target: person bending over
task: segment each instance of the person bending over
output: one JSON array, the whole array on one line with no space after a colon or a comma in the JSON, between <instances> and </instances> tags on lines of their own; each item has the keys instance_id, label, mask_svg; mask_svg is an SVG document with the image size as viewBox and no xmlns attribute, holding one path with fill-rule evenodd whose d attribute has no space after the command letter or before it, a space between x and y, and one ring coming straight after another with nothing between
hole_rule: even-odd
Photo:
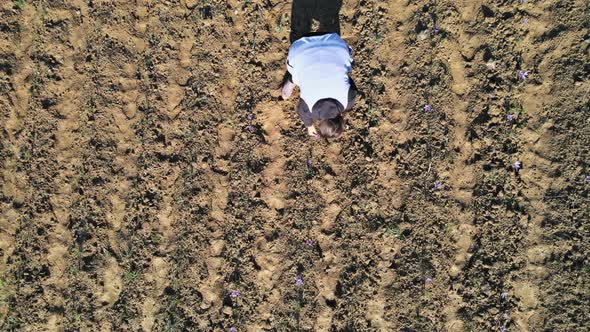
<instances>
[{"instance_id":1,"label":"person bending over","mask_svg":"<svg viewBox=\"0 0 590 332\"><path fill-rule=\"evenodd\" d=\"M357 93L357 89L353 81L348 75L352 69L352 60L351 49L337 33L315 33L303 37L293 42L289 49L287 61L287 70L281 88L282 99L288 99L297 85L300 90L300 97L297 107L297 111L308 130L309 135L315 137L334 138L340 136L345 129L344 113L348 111L353 107Z\"/></svg>"}]
</instances>

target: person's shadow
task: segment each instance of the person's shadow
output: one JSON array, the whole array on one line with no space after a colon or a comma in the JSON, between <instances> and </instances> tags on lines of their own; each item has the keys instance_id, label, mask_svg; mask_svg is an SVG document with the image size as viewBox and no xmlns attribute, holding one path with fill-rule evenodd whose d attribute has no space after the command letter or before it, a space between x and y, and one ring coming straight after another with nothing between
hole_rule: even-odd
<instances>
[{"instance_id":1,"label":"person's shadow","mask_svg":"<svg viewBox=\"0 0 590 332\"><path fill-rule=\"evenodd\" d=\"M293 0L292 4L291 23L291 30L290 39L291 43L304 36L315 33L336 33L340 34L339 13L342 4L342 0ZM312 32L312 25L314 19L320 24L317 30Z\"/></svg>"}]
</instances>

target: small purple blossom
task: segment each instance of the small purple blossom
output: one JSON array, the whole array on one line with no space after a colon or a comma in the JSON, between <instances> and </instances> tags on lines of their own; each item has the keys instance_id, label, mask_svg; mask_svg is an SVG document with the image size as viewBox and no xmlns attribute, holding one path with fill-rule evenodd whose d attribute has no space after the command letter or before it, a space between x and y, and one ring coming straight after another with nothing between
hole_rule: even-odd
<instances>
[{"instance_id":1,"label":"small purple blossom","mask_svg":"<svg viewBox=\"0 0 590 332\"><path fill-rule=\"evenodd\" d=\"M231 298L235 298L239 297L240 294L239 291L235 290L232 290L230 296Z\"/></svg>"},{"instance_id":2,"label":"small purple blossom","mask_svg":"<svg viewBox=\"0 0 590 332\"><path fill-rule=\"evenodd\" d=\"M522 24L527 24L528 22L528 18L524 18L522 21Z\"/></svg>"},{"instance_id":3,"label":"small purple blossom","mask_svg":"<svg viewBox=\"0 0 590 332\"><path fill-rule=\"evenodd\" d=\"M237 332L237 329L236 328L232 326L233 327L230 327L229 331L232 332Z\"/></svg>"},{"instance_id":4,"label":"small purple blossom","mask_svg":"<svg viewBox=\"0 0 590 332\"><path fill-rule=\"evenodd\" d=\"M500 331L501 332L505 332L506 331L506 327L505 326L501 326Z\"/></svg>"},{"instance_id":5,"label":"small purple blossom","mask_svg":"<svg viewBox=\"0 0 590 332\"><path fill-rule=\"evenodd\" d=\"M501 296L503 299L507 298L508 294L507 292L503 292L502 294L501 292Z\"/></svg>"},{"instance_id":6,"label":"small purple blossom","mask_svg":"<svg viewBox=\"0 0 590 332\"><path fill-rule=\"evenodd\" d=\"M307 239L305 242L306 244L307 245L311 247L313 245L313 241L311 239Z\"/></svg>"},{"instance_id":7,"label":"small purple blossom","mask_svg":"<svg viewBox=\"0 0 590 332\"><path fill-rule=\"evenodd\" d=\"M439 181L435 181L434 183L434 187L437 191L438 190L442 188L442 183Z\"/></svg>"},{"instance_id":8,"label":"small purple blossom","mask_svg":"<svg viewBox=\"0 0 590 332\"><path fill-rule=\"evenodd\" d=\"M590 183L590 175L588 176L586 176L585 181L588 183Z\"/></svg>"},{"instance_id":9,"label":"small purple blossom","mask_svg":"<svg viewBox=\"0 0 590 332\"><path fill-rule=\"evenodd\" d=\"M313 136L315 139L319 138L319 134L315 133L314 132Z\"/></svg>"},{"instance_id":10,"label":"small purple blossom","mask_svg":"<svg viewBox=\"0 0 590 332\"><path fill-rule=\"evenodd\" d=\"M509 315L506 313L504 313L503 316L504 319L509 319Z\"/></svg>"},{"instance_id":11,"label":"small purple blossom","mask_svg":"<svg viewBox=\"0 0 590 332\"><path fill-rule=\"evenodd\" d=\"M529 71L524 71L524 72L520 70L518 72L518 78L524 80L528 77L529 73Z\"/></svg>"},{"instance_id":12,"label":"small purple blossom","mask_svg":"<svg viewBox=\"0 0 590 332\"><path fill-rule=\"evenodd\" d=\"M431 283L432 282L432 278L429 278L429 277L425 279L426 284L427 283Z\"/></svg>"},{"instance_id":13,"label":"small purple blossom","mask_svg":"<svg viewBox=\"0 0 590 332\"><path fill-rule=\"evenodd\" d=\"M248 131L252 132L256 129L251 125L248 125L247 130L248 128Z\"/></svg>"},{"instance_id":14,"label":"small purple blossom","mask_svg":"<svg viewBox=\"0 0 590 332\"><path fill-rule=\"evenodd\" d=\"M298 275L296 278L296 286L300 287L301 286L303 285L303 281L301 276Z\"/></svg>"},{"instance_id":15,"label":"small purple blossom","mask_svg":"<svg viewBox=\"0 0 590 332\"><path fill-rule=\"evenodd\" d=\"M437 23L434 28L434 33L435 35L439 33L440 31L440 27Z\"/></svg>"},{"instance_id":16,"label":"small purple blossom","mask_svg":"<svg viewBox=\"0 0 590 332\"><path fill-rule=\"evenodd\" d=\"M432 111L432 107L429 105L427 104L423 107L424 111L428 112Z\"/></svg>"},{"instance_id":17,"label":"small purple blossom","mask_svg":"<svg viewBox=\"0 0 590 332\"><path fill-rule=\"evenodd\" d=\"M513 122L515 118L516 117L512 114L508 114L506 117L507 120L511 122Z\"/></svg>"},{"instance_id":18,"label":"small purple blossom","mask_svg":"<svg viewBox=\"0 0 590 332\"><path fill-rule=\"evenodd\" d=\"M514 166L513 166L515 171L518 172L522 167L522 163L520 161L516 161L514 164Z\"/></svg>"},{"instance_id":19,"label":"small purple blossom","mask_svg":"<svg viewBox=\"0 0 590 332\"><path fill-rule=\"evenodd\" d=\"M254 117L254 115L252 114L248 114L248 120L252 120Z\"/></svg>"},{"instance_id":20,"label":"small purple blossom","mask_svg":"<svg viewBox=\"0 0 590 332\"><path fill-rule=\"evenodd\" d=\"M312 165L312 159L308 159L307 161L307 165L311 167Z\"/></svg>"}]
</instances>

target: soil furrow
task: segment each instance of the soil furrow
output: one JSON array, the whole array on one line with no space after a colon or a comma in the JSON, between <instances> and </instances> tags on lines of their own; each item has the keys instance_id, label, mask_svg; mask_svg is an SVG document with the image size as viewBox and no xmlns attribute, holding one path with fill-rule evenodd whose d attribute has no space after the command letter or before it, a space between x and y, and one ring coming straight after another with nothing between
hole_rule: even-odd
<instances>
[{"instance_id":1,"label":"soil furrow","mask_svg":"<svg viewBox=\"0 0 590 332\"><path fill-rule=\"evenodd\" d=\"M588 235L590 175L588 164L590 93L588 1L426 0L239 0L35 1L9 0L0 5L0 330L16 331L588 331ZM339 32L353 50L353 78L359 91L354 108L345 114L347 128L342 136L329 142L309 137L295 109L298 89L288 101L282 100L279 88L290 43L308 32Z\"/></svg>"}]
</instances>

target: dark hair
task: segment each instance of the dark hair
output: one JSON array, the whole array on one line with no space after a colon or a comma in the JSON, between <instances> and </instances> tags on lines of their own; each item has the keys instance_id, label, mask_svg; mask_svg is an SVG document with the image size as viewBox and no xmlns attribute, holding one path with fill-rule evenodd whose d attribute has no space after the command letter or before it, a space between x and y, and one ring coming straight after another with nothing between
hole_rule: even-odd
<instances>
[{"instance_id":1,"label":"dark hair","mask_svg":"<svg viewBox=\"0 0 590 332\"><path fill-rule=\"evenodd\" d=\"M341 114L334 118L322 120L320 121L317 128L319 132L319 135L325 138L336 138L340 136L344 130L345 126L345 122L343 117Z\"/></svg>"}]
</instances>

